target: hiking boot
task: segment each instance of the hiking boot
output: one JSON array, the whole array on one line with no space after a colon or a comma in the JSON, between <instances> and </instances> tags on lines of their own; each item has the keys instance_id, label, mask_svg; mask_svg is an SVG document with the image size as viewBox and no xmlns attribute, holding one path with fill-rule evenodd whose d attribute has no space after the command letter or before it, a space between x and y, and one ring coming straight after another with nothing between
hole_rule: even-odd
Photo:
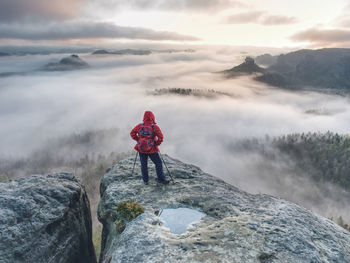
<instances>
[{"instance_id":1,"label":"hiking boot","mask_svg":"<svg viewBox=\"0 0 350 263\"><path fill-rule=\"evenodd\" d=\"M162 180L157 179L155 180L159 183L165 184L169 184L170 182L170 181L166 179Z\"/></svg>"},{"instance_id":2,"label":"hiking boot","mask_svg":"<svg viewBox=\"0 0 350 263\"><path fill-rule=\"evenodd\" d=\"M147 185L149 184L147 180L147 182L144 181L144 184Z\"/></svg>"}]
</instances>

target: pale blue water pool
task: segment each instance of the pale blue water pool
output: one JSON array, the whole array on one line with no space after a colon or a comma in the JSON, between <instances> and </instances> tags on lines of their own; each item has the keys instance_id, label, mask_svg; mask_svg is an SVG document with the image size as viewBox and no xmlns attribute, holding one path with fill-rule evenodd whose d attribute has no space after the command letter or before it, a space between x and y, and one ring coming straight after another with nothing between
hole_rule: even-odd
<instances>
[{"instance_id":1,"label":"pale blue water pool","mask_svg":"<svg viewBox=\"0 0 350 263\"><path fill-rule=\"evenodd\" d=\"M190 224L200 221L202 217L204 217L206 214L196 210L187 208L180 208L172 209L168 208L161 210L160 217L161 218L162 218L165 227L169 228L172 233L179 234L186 232Z\"/></svg>"}]
</instances>

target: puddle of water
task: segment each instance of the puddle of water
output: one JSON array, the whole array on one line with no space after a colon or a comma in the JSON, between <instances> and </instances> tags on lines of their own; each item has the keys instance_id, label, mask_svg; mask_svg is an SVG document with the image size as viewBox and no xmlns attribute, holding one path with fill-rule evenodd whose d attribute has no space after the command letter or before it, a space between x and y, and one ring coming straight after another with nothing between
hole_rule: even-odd
<instances>
[{"instance_id":1,"label":"puddle of water","mask_svg":"<svg viewBox=\"0 0 350 263\"><path fill-rule=\"evenodd\" d=\"M168 208L170 209L165 209L161 210L160 217L163 219L165 227L169 228L172 233L179 234L186 232L190 224L201 220L201 218L205 216L205 214L199 211L193 209L185 208L180 208L172 209Z\"/></svg>"}]
</instances>

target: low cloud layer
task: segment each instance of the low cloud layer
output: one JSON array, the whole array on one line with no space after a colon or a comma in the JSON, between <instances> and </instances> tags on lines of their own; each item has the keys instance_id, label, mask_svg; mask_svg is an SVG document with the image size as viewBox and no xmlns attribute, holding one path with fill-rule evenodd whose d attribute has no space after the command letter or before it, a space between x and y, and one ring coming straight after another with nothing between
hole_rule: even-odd
<instances>
[{"instance_id":1,"label":"low cloud layer","mask_svg":"<svg viewBox=\"0 0 350 263\"><path fill-rule=\"evenodd\" d=\"M250 23L259 24L270 26L279 25L293 24L299 21L298 20L298 19L294 17L285 16L281 15L272 15L266 12L262 11L250 11L248 12L244 12L231 15L227 17L223 20L223 23L232 24L246 24Z\"/></svg>"},{"instance_id":2,"label":"low cloud layer","mask_svg":"<svg viewBox=\"0 0 350 263\"><path fill-rule=\"evenodd\" d=\"M164 31L160 31L139 27L133 27L119 26L112 23L92 22L62 22L60 23L38 24L33 25L33 24L24 25L20 24L0 24L0 38L5 39L45 40L89 39L103 38L106 39L120 38L133 39L156 40L160 41L164 40L183 41L191 41L200 40L196 37L178 34L179 33Z\"/></svg>"},{"instance_id":3,"label":"low cloud layer","mask_svg":"<svg viewBox=\"0 0 350 263\"><path fill-rule=\"evenodd\" d=\"M289 38L292 40L298 42L310 42L314 44L323 45L337 45L341 44L348 43L350 42L350 30L342 29L325 29L311 28L306 30L298 32L294 34Z\"/></svg>"},{"instance_id":4,"label":"low cloud layer","mask_svg":"<svg viewBox=\"0 0 350 263\"><path fill-rule=\"evenodd\" d=\"M218 50L198 50L193 53L185 52L154 54L147 56L95 56L87 54L79 55L92 67L80 71L64 72L36 72L23 76L14 76L0 79L0 122L7 124L0 127L0 156L26 156L37 148L50 147L47 143L48 139L90 130L117 128L118 132L109 139L100 140L99 150L123 152L131 150L136 143L128 136L131 128L141 122L144 110L151 110L155 113L156 119L164 134L164 143L160 146L161 151L181 160L200 166L203 170L219 177L236 186L253 193L268 193L283 197L315 210L327 216L342 216L348 218L349 204L338 201L337 189L331 189L332 195L324 196L321 188L309 181L289 173L290 160L282 159L269 164L260 155L243 153L240 149L226 147L233 141L252 137L275 136L298 132L325 132L329 130L340 133L347 133L350 129L349 119L350 103L349 98L311 92L289 92L269 87L253 81L247 77L228 80L212 73L229 68L243 60L242 49L224 51ZM6 57L0 59L0 72L18 69L28 71L50 62L58 61L63 55ZM234 96L218 96L214 100L202 97L169 95L159 96L146 95L151 91L168 87L203 90L214 89ZM328 114L310 114L309 111L322 109ZM73 153L67 151L66 157ZM249 55L258 55L252 51Z\"/></svg>"}]
</instances>

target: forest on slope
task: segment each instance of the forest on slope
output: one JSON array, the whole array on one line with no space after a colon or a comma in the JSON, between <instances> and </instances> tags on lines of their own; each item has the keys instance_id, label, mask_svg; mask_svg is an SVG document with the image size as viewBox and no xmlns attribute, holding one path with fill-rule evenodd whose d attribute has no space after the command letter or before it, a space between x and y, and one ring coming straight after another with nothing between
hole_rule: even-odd
<instances>
[{"instance_id":1,"label":"forest on slope","mask_svg":"<svg viewBox=\"0 0 350 263\"><path fill-rule=\"evenodd\" d=\"M229 147L238 147L243 151L251 151L258 152L273 163L280 154L286 155L293 160L297 164L296 171L302 170L304 175L308 176L318 182L330 182L346 189L350 186L350 135L340 135L337 133L328 132L324 133L313 133L295 133L271 138L267 136L263 139L255 138L247 139L232 143Z\"/></svg>"},{"instance_id":2,"label":"forest on slope","mask_svg":"<svg viewBox=\"0 0 350 263\"><path fill-rule=\"evenodd\" d=\"M267 57L266 54L257 58L259 62L263 57L263 62L266 62L266 58L268 57L271 64L266 68L266 72L260 76L256 77L256 80L264 82L271 85L289 89L312 88L319 90L330 90L343 93L349 93L350 81L349 75L350 69L350 49L344 48L325 48L321 49L315 50L304 49L276 56Z\"/></svg>"}]
</instances>

